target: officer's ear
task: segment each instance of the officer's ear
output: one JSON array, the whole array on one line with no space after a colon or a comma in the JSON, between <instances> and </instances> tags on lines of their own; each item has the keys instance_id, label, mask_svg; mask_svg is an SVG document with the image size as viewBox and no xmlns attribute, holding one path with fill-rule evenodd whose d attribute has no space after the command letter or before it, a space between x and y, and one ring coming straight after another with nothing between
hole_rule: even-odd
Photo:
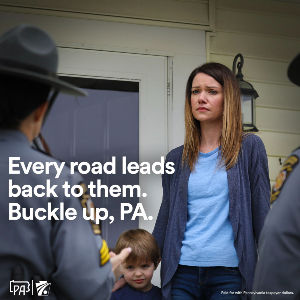
<instances>
[{"instance_id":1,"label":"officer's ear","mask_svg":"<svg viewBox=\"0 0 300 300\"><path fill-rule=\"evenodd\" d=\"M45 114L48 108L49 103L47 102L49 101L45 101L45 102L41 104L38 108L35 109L34 114L34 120L35 122L39 122L43 121Z\"/></svg>"}]
</instances>

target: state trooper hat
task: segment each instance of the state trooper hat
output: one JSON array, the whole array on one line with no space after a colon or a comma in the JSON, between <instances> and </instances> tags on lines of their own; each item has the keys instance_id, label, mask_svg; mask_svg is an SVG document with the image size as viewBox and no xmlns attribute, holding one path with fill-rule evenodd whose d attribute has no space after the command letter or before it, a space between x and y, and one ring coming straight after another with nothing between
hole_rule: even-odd
<instances>
[{"instance_id":1,"label":"state trooper hat","mask_svg":"<svg viewBox=\"0 0 300 300\"><path fill-rule=\"evenodd\" d=\"M59 79L57 75L58 61L58 54L55 42L53 40L46 32L35 26L23 24L15 27L0 36L0 74L5 74L19 77L46 84L64 93L76 95L85 96L86 94L83 90L66 82Z\"/></svg>"},{"instance_id":2,"label":"state trooper hat","mask_svg":"<svg viewBox=\"0 0 300 300\"><path fill-rule=\"evenodd\" d=\"M297 85L300 86L300 52L292 61L289 66L288 69L288 76L291 81L292 82Z\"/></svg>"}]
</instances>

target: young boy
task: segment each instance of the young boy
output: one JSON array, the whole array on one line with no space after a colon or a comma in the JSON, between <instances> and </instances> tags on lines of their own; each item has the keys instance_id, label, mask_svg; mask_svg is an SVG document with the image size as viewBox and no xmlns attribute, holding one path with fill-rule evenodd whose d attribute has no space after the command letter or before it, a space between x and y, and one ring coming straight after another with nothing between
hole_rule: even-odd
<instances>
[{"instance_id":1,"label":"young boy","mask_svg":"<svg viewBox=\"0 0 300 300\"><path fill-rule=\"evenodd\" d=\"M127 285L112 293L111 300L141 300L154 299L161 300L161 293L160 289L152 284L151 281L154 271L157 267L160 261L160 251L154 237L148 232L142 229L136 229L134 230L130 230L122 233L117 242L115 249L115 253L118 254L125 248L131 247L132 251L125 261L120 267Z\"/></svg>"}]
</instances>

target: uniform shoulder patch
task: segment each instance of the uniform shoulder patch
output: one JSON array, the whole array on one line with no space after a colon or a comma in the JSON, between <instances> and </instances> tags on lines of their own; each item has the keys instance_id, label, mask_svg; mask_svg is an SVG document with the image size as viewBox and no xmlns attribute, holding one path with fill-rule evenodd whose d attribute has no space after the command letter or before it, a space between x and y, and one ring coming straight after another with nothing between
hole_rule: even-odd
<instances>
[{"instance_id":1,"label":"uniform shoulder patch","mask_svg":"<svg viewBox=\"0 0 300 300\"><path fill-rule=\"evenodd\" d=\"M292 155L288 157L284 163L276 179L275 183L272 188L271 199L271 203L273 203L278 197L284 185L288 178L288 177L298 163L299 161L299 157L296 155Z\"/></svg>"},{"instance_id":2,"label":"uniform shoulder patch","mask_svg":"<svg viewBox=\"0 0 300 300\"><path fill-rule=\"evenodd\" d=\"M96 212L94 204L90 196L87 192L87 188L85 184L83 182L79 183L83 190L83 193L81 197L80 196L80 200L82 207L86 209L86 214L91 223L92 229L95 235L100 235L101 233L101 229L100 225L95 223L96 217Z\"/></svg>"},{"instance_id":3,"label":"uniform shoulder patch","mask_svg":"<svg viewBox=\"0 0 300 300\"><path fill-rule=\"evenodd\" d=\"M100 261L101 266L105 265L109 260L110 259L109 250L107 244L105 240L102 240L102 246L100 250L100 254L101 262Z\"/></svg>"}]
</instances>

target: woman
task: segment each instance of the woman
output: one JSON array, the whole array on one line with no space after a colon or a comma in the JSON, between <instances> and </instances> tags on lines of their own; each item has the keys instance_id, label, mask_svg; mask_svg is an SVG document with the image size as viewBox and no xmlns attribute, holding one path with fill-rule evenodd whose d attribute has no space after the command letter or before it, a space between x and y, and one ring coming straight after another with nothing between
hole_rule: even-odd
<instances>
[{"instance_id":1,"label":"woman","mask_svg":"<svg viewBox=\"0 0 300 300\"><path fill-rule=\"evenodd\" d=\"M166 160L175 163L175 173L171 175L163 174L163 199L153 234L157 240L162 252L161 274L163 299L241 299L242 294L246 297L251 290L257 254L257 242L266 215L269 209L270 190L267 158L264 146L260 138L252 134L243 134L242 127L240 97L238 84L233 74L226 66L216 63L207 63L195 69L188 78L186 89L185 116L186 135L184 145L172 150L167 156Z\"/></svg>"}]
</instances>

